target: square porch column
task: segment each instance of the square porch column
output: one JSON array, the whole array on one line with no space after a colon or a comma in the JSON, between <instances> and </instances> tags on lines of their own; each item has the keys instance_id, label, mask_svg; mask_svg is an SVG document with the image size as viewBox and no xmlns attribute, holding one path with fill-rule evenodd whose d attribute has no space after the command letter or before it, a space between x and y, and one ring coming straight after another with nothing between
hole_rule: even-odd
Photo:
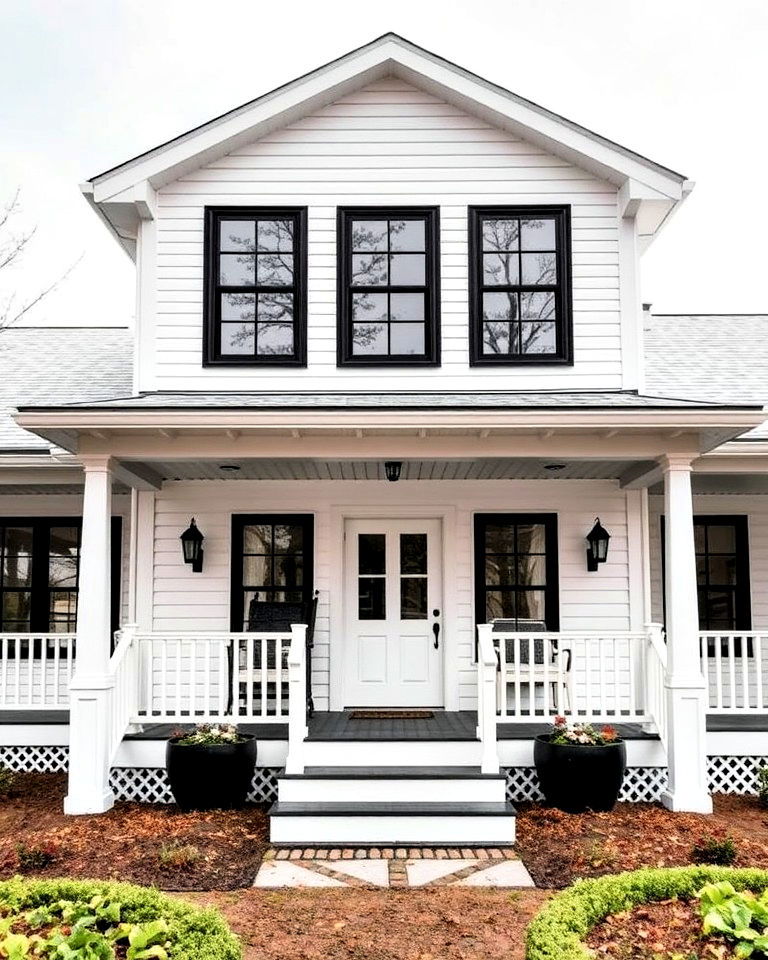
<instances>
[{"instance_id":1,"label":"square porch column","mask_svg":"<svg viewBox=\"0 0 768 960\"><path fill-rule=\"evenodd\" d=\"M664 477L665 535L665 601L668 663L665 687L668 713L668 787L662 796L662 803L671 810L712 813L712 801L708 790L706 772L706 719L707 687L700 665L698 608L690 457L667 455L660 459Z\"/></svg>"},{"instance_id":2,"label":"square porch column","mask_svg":"<svg viewBox=\"0 0 768 960\"><path fill-rule=\"evenodd\" d=\"M102 456L81 456L84 473L84 491L77 619L75 673L69 687L70 729L68 791L64 804L65 812L71 814L101 813L111 808L115 799L109 787L110 759L110 742L109 733L111 692L115 682L109 670L111 621L110 612L110 547L112 479L110 457Z\"/></svg>"}]
</instances>

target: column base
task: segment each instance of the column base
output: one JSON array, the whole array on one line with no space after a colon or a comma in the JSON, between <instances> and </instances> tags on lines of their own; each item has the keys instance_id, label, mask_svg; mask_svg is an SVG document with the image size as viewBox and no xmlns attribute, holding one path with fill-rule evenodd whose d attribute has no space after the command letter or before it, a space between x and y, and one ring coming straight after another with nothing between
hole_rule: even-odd
<instances>
[{"instance_id":1,"label":"column base","mask_svg":"<svg viewBox=\"0 0 768 960\"><path fill-rule=\"evenodd\" d=\"M64 813L70 815L100 814L105 812L113 807L116 799L112 791L108 789L100 794L91 795L84 793L68 794L64 800Z\"/></svg>"},{"instance_id":2,"label":"column base","mask_svg":"<svg viewBox=\"0 0 768 960\"><path fill-rule=\"evenodd\" d=\"M711 796L705 792L681 790L674 791L666 790L661 793L660 801L665 808L675 812L689 812L707 814L713 813L713 805Z\"/></svg>"}]
</instances>

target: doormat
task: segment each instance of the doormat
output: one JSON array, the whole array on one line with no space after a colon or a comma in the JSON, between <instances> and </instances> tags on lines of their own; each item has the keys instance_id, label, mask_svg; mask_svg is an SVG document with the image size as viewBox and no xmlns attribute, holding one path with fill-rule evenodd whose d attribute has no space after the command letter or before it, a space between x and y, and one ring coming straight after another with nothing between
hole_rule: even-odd
<instances>
[{"instance_id":1,"label":"doormat","mask_svg":"<svg viewBox=\"0 0 768 960\"><path fill-rule=\"evenodd\" d=\"M430 710L353 710L350 715L350 720L379 720L384 719L425 720L434 718L434 712Z\"/></svg>"}]
</instances>

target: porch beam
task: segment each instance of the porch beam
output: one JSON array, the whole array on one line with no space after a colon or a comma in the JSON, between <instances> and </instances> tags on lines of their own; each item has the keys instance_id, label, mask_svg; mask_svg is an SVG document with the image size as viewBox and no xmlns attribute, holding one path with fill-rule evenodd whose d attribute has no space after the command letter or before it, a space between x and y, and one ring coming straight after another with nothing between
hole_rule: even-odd
<instances>
[{"instance_id":1,"label":"porch beam","mask_svg":"<svg viewBox=\"0 0 768 960\"><path fill-rule=\"evenodd\" d=\"M112 465L111 471L115 478L133 489L145 491L157 491L162 488L163 478L157 471L145 464L137 462L126 462L115 460Z\"/></svg>"},{"instance_id":2,"label":"porch beam","mask_svg":"<svg viewBox=\"0 0 768 960\"><path fill-rule=\"evenodd\" d=\"M663 478L663 470L659 463L655 462L638 462L627 469L619 478L619 484L622 489L631 490L645 489L658 483Z\"/></svg>"}]
</instances>

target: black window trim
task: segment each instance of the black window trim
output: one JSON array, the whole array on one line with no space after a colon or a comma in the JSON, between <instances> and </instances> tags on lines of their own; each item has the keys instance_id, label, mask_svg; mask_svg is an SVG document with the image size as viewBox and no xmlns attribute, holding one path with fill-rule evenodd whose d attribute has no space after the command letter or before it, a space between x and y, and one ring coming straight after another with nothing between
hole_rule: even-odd
<instances>
[{"instance_id":1,"label":"black window trim","mask_svg":"<svg viewBox=\"0 0 768 960\"><path fill-rule=\"evenodd\" d=\"M441 354L440 319L440 206L340 206L337 210L337 367L439 367ZM401 355L391 357L383 355L354 356L352 352L351 317L351 289L350 280L351 254L349 247L351 236L349 225L352 219L386 217L392 219L410 216L425 217L425 238L426 298L428 302L425 312L425 357L413 358ZM403 287L402 292L409 292L409 287Z\"/></svg>"},{"instance_id":2,"label":"black window trim","mask_svg":"<svg viewBox=\"0 0 768 960\"><path fill-rule=\"evenodd\" d=\"M560 632L559 551L558 513L547 513L483 512L474 514L473 520L474 612L474 620L476 624L485 623L485 596L487 589L485 578L485 528L488 523L508 522L512 524L541 523L545 528L546 571L545 602L545 610L548 627L548 632ZM475 637L475 658L477 641Z\"/></svg>"},{"instance_id":3,"label":"black window trim","mask_svg":"<svg viewBox=\"0 0 768 960\"><path fill-rule=\"evenodd\" d=\"M256 524L301 524L304 528L304 538L303 555L304 560L302 593L304 603L309 604L314 596L314 561L315 515L311 513L288 513L277 511L267 511L251 514L237 513L232 515L231 534L231 558L230 563L231 573L230 596L230 630L234 633L245 633L243 626L243 533L246 526Z\"/></svg>"},{"instance_id":4,"label":"black window trim","mask_svg":"<svg viewBox=\"0 0 768 960\"><path fill-rule=\"evenodd\" d=\"M30 590L32 597L30 612L30 635L45 634L55 638L58 634L49 630L50 612L48 602L49 587L47 562L49 555L46 537L51 527L62 526L78 527L82 531L82 516L15 516L0 516L0 527L9 526L32 527L32 572ZM112 633L119 629L122 594L122 517L114 514L111 519L111 574L110 616ZM80 588L78 563L78 595Z\"/></svg>"},{"instance_id":5,"label":"black window trim","mask_svg":"<svg viewBox=\"0 0 768 960\"><path fill-rule=\"evenodd\" d=\"M307 267L308 251L306 206L238 206L204 206L203 328L203 367L307 367ZM294 356L269 355L264 357L242 356L223 357L218 349L219 341L219 328L217 308L218 232L219 223L222 218L234 218L239 216L244 218L279 219L293 218L295 222L294 245Z\"/></svg>"},{"instance_id":6,"label":"black window trim","mask_svg":"<svg viewBox=\"0 0 768 960\"><path fill-rule=\"evenodd\" d=\"M468 207L468 236L469 324L470 366L521 366L539 365L573 366L573 316L571 204L539 205L510 204L506 205L472 205ZM556 301L557 314L561 318L557 322L557 333L559 349L555 354L485 355L482 349L482 256L481 227L483 216L502 217L506 216L531 218L555 215L557 239L556 263L559 296ZM517 289L535 291L540 288L519 284Z\"/></svg>"}]
</instances>

